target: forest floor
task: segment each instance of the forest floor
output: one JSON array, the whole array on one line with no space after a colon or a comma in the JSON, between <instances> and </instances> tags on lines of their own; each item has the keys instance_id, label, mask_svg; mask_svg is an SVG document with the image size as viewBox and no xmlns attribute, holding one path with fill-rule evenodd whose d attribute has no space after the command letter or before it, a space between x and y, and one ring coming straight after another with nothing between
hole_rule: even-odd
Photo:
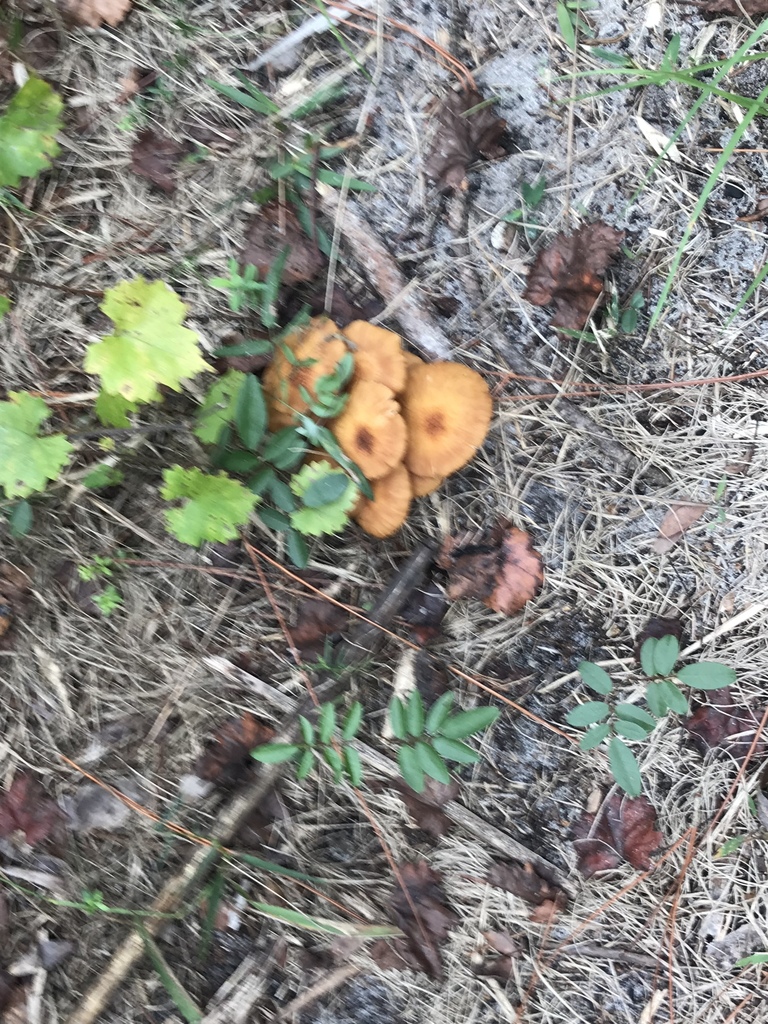
<instances>
[{"instance_id":1,"label":"forest floor","mask_svg":"<svg viewBox=\"0 0 768 1024\"><path fill-rule=\"evenodd\" d=\"M322 141L344 147L327 165L346 179L334 193L394 258L429 326L490 383L496 400L491 431L474 461L414 507L405 527L384 542L354 528L311 545L309 567L296 578L279 535L255 521L249 540L274 560L251 562L241 547L190 549L164 531L161 467L201 459L198 442L179 431L136 434L121 457L124 485L93 493L72 476L35 501L32 530L17 540L0 524L4 601L16 601L0 653L2 781L28 771L73 816L63 838L29 847L16 832L1 839L0 966L19 978L6 1021L123 1024L184 1019L150 959L140 957L90 1018L83 1000L110 968L134 918L102 909L146 910L196 848L162 826L169 820L204 838L259 773L235 743L248 713L277 726L306 688L285 633L321 615L301 581L364 613L422 543L508 521L528 533L544 564L544 585L518 615L502 616L477 601L455 600L425 646L402 616L353 678L350 692L369 712L365 741L384 758L359 796L321 773L300 784L285 772L235 846L313 877L312 889L230 860L219 893L190 888L179 914L156 933L159 951L201 1013L244 961L256 995L226 1010L231 1021L294 1019L310 1024L464 1022L750 1024L768 1015L761 966L735 966L740 957L768 949L767 823L759 814L761 736L768 672L768 456L764 410L768 341L763 285L752 288L765 262L766 112L749 108L768 84L764 35L717 83L729 96L703 91L679 70L712 64L693 80L710 82L756 28L746 15L707 18L697 7L667 0L596 0L584 4L526 0L377 0L334 30L324 29L247 76L283 111L279 121L242 108L215 89L317 12L299 0L136 0L120 24L92 29L61 23L52 4L10 0L0 25L0 110L14 92L14 62L36 70L65 98L65 129L54 168L15 193L28 210L0 207L0 265L13 306L0 324L0 386L50 395L59 427L83 431L88 404L94 384L82 368L85 345L109 329L94 294L135 275L166 281L182 299L206 352L254 328L208 281L241 258L271 161ZM573 834L610 794L622 806L603 751L582 752L564 717L588 696L575 669L584 658L604 664L629 702L644 699L633 651L649 620L673 619L684 649L737 670L727 707L701 740L674 714L634 748L660 843L644 858L619 809L616 861L589 877ZM470 679L491 687L500 717L480 741L481 762L458 771L452 822L412 816L386 771L385 709L394 687L440 693L449 678L463 707L490 701ZM552 308L523 298L533 260L559 235L600 220L624 234L604 274L604 297L580 332L556 331ZM305 300L335 315L362 309L428 356L376 263L349 239L343 213L313 210L333 243L331 261L281 299L285 319ZM434 102L468 80L445 66L449 51L506 124L493 160L469 151L454 189L428 175L439 125ZM424 860L433 871L429 900L439 968L394 970L355 927L392 924L393 866ZM123 604L105 617L74 569L121 550L129 556L115 578ZM146 813L111 806L112 821L84 821L93 790L81 770L129 795ZM700 513L662 554L654 544L665 516L681 501ZM520 862L534 887L490 885L494 863ZM302 926L256 912L254 900L308 915ZM332 98L297 120L298 103L329 88ZM318 668L323 624L306 645L304 660ZM749 121L729 157L716 165L745 118ZM171 417L190 398L170 397ZM651 82L636 70L665 67ZM657 156L682 123L674 148ZM347 188L351 176L376 190Z\"/></svg>"}]
</instances>

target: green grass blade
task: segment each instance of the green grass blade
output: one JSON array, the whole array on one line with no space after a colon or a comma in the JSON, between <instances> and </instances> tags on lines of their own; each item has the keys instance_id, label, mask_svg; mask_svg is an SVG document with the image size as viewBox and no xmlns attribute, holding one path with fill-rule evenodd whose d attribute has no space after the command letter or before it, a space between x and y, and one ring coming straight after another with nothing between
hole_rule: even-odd
<instances>
[{"instance_id":1,"label":"green grass blade","mask_svg":"<svg viewBox=\"0 0 768 1024\"><path fill-rule=\"evenodd\" d=\"M203 1014L181 984L167 963L160 950L146 929L139 923L137 929L142 939L147 954L165 989L172 1000L182 1018L190 1024L196 1024L203 1020Z\"/></svg>"}]
</instances>

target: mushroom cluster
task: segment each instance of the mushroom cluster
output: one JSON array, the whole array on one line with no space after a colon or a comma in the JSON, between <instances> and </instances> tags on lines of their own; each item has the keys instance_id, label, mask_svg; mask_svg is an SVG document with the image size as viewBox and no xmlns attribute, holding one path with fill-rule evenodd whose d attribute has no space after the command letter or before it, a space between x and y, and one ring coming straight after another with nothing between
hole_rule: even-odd
<instances>
[{"instance_id":1,"label":"mushroom cluster","mask_svg":"<svg viewBox=\"0 0 768 1024\"><path fill-rule=\"evenodd\" d=\"M297 415L309 409L301 390L313 396L318 379L331 373L342 356L349 350L354 357L354 371L348 389L348 400L342 413L328 424L343 452L355 463L372 486L373 498L362 498L350 515L367 533L379 538L393 534L406 520L412 499L426 495L438 488L445 478L468 463L486 437L492 414L492 400L486 383L478 373L463 365L448 361L428 363L403 349L400 335L364 321L354 321L342 331L328 318L314 318L306 329L298 331L284 341L290 353L278 352L264 376L264 388L268 401L270 430L294 424Z\"/></svg>"}]
</instances>

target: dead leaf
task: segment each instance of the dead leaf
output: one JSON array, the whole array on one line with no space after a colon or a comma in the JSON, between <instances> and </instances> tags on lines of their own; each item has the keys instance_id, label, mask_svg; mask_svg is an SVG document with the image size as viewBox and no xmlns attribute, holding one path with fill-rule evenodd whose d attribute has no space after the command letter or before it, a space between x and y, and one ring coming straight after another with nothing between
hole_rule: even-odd
<instances>
[{"instance_id":1,"label":"dead leaf","mask_svg":"<svg viewBox=\"0 0 768 1024\"><path fill-rule=\"evenodd\" d=\"M664 517L659 528L659 535L650 547L653 552L659 554L663 554L669 551L683 536L688 529L699 520L709 506L705 503L681 501L674 503Z\"/></svg>"},{"instance_id":2,"label":"dead leaf","mask_svg":"<svg viewBox=\"0 0 768 1024\"><path fill-rule=\"evenodd\" d=\"M749 751L762 715L751 708L735 705L730 687L726 686L704 695L705 700L690 717L683 721L683 726L691 735L701 754L713 749L721 749L740 762ZM767 746L765 737L760 736L754 752L757 756L764 754Z\"/></svg>"},{"instance_id":3,"label":"dead leaf","mask_svg":"<svg viewBox=\"0 0 768 1024\"><path fill-rule=\"evenodd\" d=\"M254 763L249 753L252 749L271 740L275 734L273 729L255 718L251 713L245 712L241 717L228 719L217 730L208 748L199 761L195 772L199 778L212 782L222 788L231 788L240 784L247 776Z\"/></svg>"},{"instance_id":4,"label":"dead leaf","mask_svg":"<svg viewBox=\"0 0 768 1024\"><path fill-rule=\"evenodd\" d=\"M539 591L543 583L542 557L532 546L532 540L528 534L502 521L493 528L484 540L478 540L477 536L469 534L446 537L436 563L450 573L447 595L451 600L467 597L474 597L484 601L487 606L502 614L510 616L521 610Z\"/></svg>"},{"instance_id":5,"label":"dead leaf","mask_svg":"<svg viewBox=\"0 0 768 1024\"><path fill-rule=\"evenodd\" d=\"M561 907L568 899L560 888L552 884L539 874L531 863L502 862L504 863L494 863L488 873L488 884L503 889L536 906L549 902L557 902Z\"/></svg>"},{"instance_id":6,"label":"dead leaf","mask_svg":"<svg viewBox=\"0 0 768 1024\"><path fill-rule=\"evenodd\" d=\"M178 163L189 151L189 146L174 139L165 133L148 128L139 133L133 144L131 155L131 168L133 172L148 179L158 187L167 193L173 192L176 188L175 171Z\"/></svg>"},{"instance_id":7,"label":"dead leaf","mask_svg":"<svg viewBox=\"0 0 768 1024\"><path fill-rule=\"evenodd\" d=\"M440 883L440 875L432 870L425 861L398 865L405 891L399 885L391 897L391 910L395 922L406 935L400 939L378 941L370 950L370 954L382 969L393 969L422 971L439 980L443 974L439 946L458 922L458 916L445 905L445 896Z\"/></svg>"},{"instance_id":8,"label":"dead leaf","mask_svg":"<svg viewBox=\"0 0 768 1024\"><path fill-rule=\"evenodd\" d=\"M325 267L325 259L315 243L307 236L293 210L272 200L262 206L250 222L245 235L245 243L241 257L241 264L256 266L262 279L282 250L288 245L289 251L283 271L281 283L288 286L312 280Z\"/></svg>"},{"instance_id":9,"label":"dead leaf","mask_svg":"<svg viewBox=\"0 0 768 1024\"><path fill-rule=\"evenodd\" d=\"M505 956L516 956L521 952L521 948L517 940L505 931L501 932L497 931L485 931L482 934L485 941L493 950Z\"/></svg>"},{"instance_id":10,"label":"dead leaf","mask_svg":"<svg viewBox=\"0 0 768 1024\"><path fill-rule=\"evenodd\" d=\"M422 793L417 793L406 784L398 782L395 784L401 797L416 825L424 831L436 838L446 834L453 822L441 808L458 797L459 785L455 780L448 784L444 784L427 777Z\"/></svg>"},{"instance_id":11,"label":"dead leaf","mask_svg":"<svg viewBox=\"0 0 768 1024\"><path fill-rule=\"evenodd\" d=\"M663 835L655 830L656 820L656 811L646 797L628 798L616 792L609 800L605 801L596 814L585 813L574 823L573 832L579 870L584 878L589 878L597 872L614 869L623 862L628 862L638 870L644 871L650 867L652 854L663 844Z\"/></svg>"},{"instance_id":12,"label":"dead leaf","mask_svg":"<svg viewBox=\"0 0 768 1024\"><path fill-rule=\"evenodd\" d=\"M411 634L419 644L425 645L440 635L442 622L447 612L449 605L444 589L435 580L431 580L422 588L416 589L401 612L401 617L410 627Z\"/></svg>"},{"instance_id":13,"label":"dead leaf","mask_svg":"<svg viewBox=\"0 0 768 1024\"><path fill-rule=\"evenodd\" d=\"M54 837L60 832L64 817L56 802L48 796L39 781L27 771L20 771L15 776L9 789L0 796L0 836L7 837L17 830L23 831L28 845L33 846L48 838Z\"/></svg>"},{"instance_id":14,"label":"dead leaf","mask_svg":"<svg viewBox=\"0 0 768 1024\"><path fill-rule=\"evenodd\" d=\"M13 631L14 623L20 620L28 608L31 583L30 577L24 572L9 562L1 562L0 567L0 650L7 650L12 647L14 638Z\"/></svg>"},{"instance_id":15,"label":"dead leaf","mask_svg":"<svg viewBox=\"0 0 768 1024\"><path fill-rule=\"evenodd\" d=\"M560 232L548 247L540 252L529 272L527 286L522 298L540 307L552 303L556 309L551 322L553 327L581 331L602 295L604 272L619 250L624 233L600 221L580 227L572 236Z\"/></svg>"},{"instance_id":16,"label":"dead leaf","mask_svg":"<svg viewBox=\"0 0 768 1024\"><path fill-rule=\"evenodd\" d=\"M683 647L684 628L680 617L671 617L655 616L648 620L637 637L634 653L636 661L640 664L640 651L645 641L650 638L660 639L668 635L674 636Z\"/></svg>"},{"instance_id":17,"label":"dead leaf","mask_svg":"<svg viewBox=\"0 0 768 1024\"><path fill-rule=\"evenodd\" d=\"M149 68L134 66L118 83L122 88L116 99L116 103L123 104L154 84L159 76L159 71Z\"/></svg>"},{"instance_id":18,"label":"dead leaf","mask_svg":"<svg viewBox=\"0 0 768 1024\"><path fill-rule=\"evenodd\" d=\"M534 908L529 917L530 922L549 927L561 911L564 905L562 901L554 900L546 900L538 906Z\"/></svg>"},{"instance_id":19,"label":"dead leaf","mask_svg":"<svg viewBox=\"0 0 768 1024\"><path fill-rule=\"evenodd\" d=\"M746 16L752 17L768 13L768 0L700 0L675 0L675 2L684 4L697 8L705 17L715 17L723 15Z\"/></svg>"},{"instance_id":20,"label":"dead leaf","mask_svg":"<svg viewBox=\"0 0 768 1024\"><path fill-rule=\"evenodd\" d=\"M764 942L760 931L750 924L744 924L731 932L721 939L710 942L705 948L705 954L721 972L727 972L735 966L737 961L758 951L764 951Z\"/></svg>"},{"instance_id":21,"label":"dead leaf","mask_svg":"<svg viewBox=\"0 0 768 1024\"><path fill-rule=\"evenodd\" d=\"M114 27L124 20L132 7L132 0L58 0L58 5L64 17L75 24L94 28L98 28L105 24Z\"/></svg>"},{"instance_id":22,"label":"dead leaf","mask_svg":"<svg viewBox=\"0 0 768 1024\"><path fill-rule=\"evenodd\" d=\"M435 107L433 115L439 126L426 159L425 168L427 175L444 187L457 188L464 182L470 163L480 155L492 160L504 156L504 150L499 144L499 140L506 128L506 122L493 113L489 106L484 106L472 113L466 114L483 103L483 96L473 88L462 92L451 92Z\"/></svg>"},{"instance_id":23,"label":"dead leaf","mask_svg":"<svg viewBox=\"0 0 768 1024\"><path fill-rule=\"evenodd\" d=\"M292 627L290 631L292 639L302 658L306 660L313 660L323 653L326 640L341 630L348 624L349 616L345 611L329 601L321 598L306 598L299 602L296 612L297 625Z\"/></svg>"}]
</instances>

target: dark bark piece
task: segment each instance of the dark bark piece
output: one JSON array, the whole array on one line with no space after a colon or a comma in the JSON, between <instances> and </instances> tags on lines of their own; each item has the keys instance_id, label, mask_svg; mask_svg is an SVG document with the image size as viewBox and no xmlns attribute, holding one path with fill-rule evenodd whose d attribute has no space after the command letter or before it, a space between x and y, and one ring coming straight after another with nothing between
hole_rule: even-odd
<instances>
[{"instance_id":1,"label":"dark bark piece","mask_svg":"<svg viewBox=\"0 0 768 1024\"><path fill-rule=\"evenodd\" d=\"M230 788L240 784L247 778L254 763L249 753L252 749L271 740L275 734L272 728L259 721L247 711L239 718L233 718L226 721L218 728L208 748L199 761L196 770L198 776L222 788Z\"/></svg>"},{"instance_id":2,"label":"dark bark piece","mask_svg":"<svg viewBox=\"0 0 768 1024\"><path fill-rule=\"evenodd\" d=\"M465 179L470 163L479 156L495 160L504 154L504 150L499 144L499 140L506 128L506 122L493 113L492 108L485 106L467 115L467 112L484 102L480 92L471 89L460 92L451 92L435 107L434 116L439 125L425 164L426 173L443 187L458 188Z\"/></svg>"},{"instance_id":3,"label":"dark bark piece","mask_svg":"<svg viewBox=\"0 0 768 1024\"><path fill-rule=\"evenodd\" d=\"M345 628L348 623L349 617L345 611L329 601L321 598L306 598L299 602L296 613L297 625L291 628L291 637L303 660L314 660L322 653L327 639Z\"/></svg>"},{"instance_id":4,"label":"dark bark piece","mask_svg":"<svg viewBox=\"0 0 768 1024\"><path fill-rule=\"evenodd\" d=\"M550 246L540 252L529 273L527 286L522 298L540 306L552 303L556 310L551 322L553 327L579 331L584 327L594 306L602 298L603 276L610 262L619 250L624 233L600 221L583 226L571 235L559 232Z\"/></svg>"},{"instance_id":5,"label":"dark bark piece","mask_svg":"<svg viewBox=\"0 0 768 1024\"><path fill-rule=\"evenodd\" d=\"M423 587L416 591L402 612L402 617L410 627L411 634L419 644L425 645L440 635L442 622L447 612L449 605L444 589L435 580L431 580Z\"/></svg>"},{"instance_id":6,"label":"dark bark piece","mask_svg":"<svg viewBox=\"0 0 768 1024\"><path fill-rule=\"evenodd\" d=\"M146 178L167 193L172 193L176 187L175 173L178 163L189 151L189 147L164 133L151 129L145 129L137 137L132 148L131 169L137 174Z\"/></svg>"},{"instance_id":7,"label":"dark bark piece","mask_svg":"<svg viewBox=\"0 0 768 1024\"><path fill-rule=\"evenodd\" d=\"M652 854L658 850L663 842L663 835L655 829L656 821L656 811L646 797L628 798L617 792L608 800L604 802L597 815L586 813L574 824L573 832L578 861L578 868L584 878L588 878L600 871L613 869L625 862L642 871L650 868Z\"/></svg>"},{"instance_id":8,"label":"dark bark piece","mask_svg":"<svg viewBox=\"0 0 768 1024\"><path fill-rule=\"evenodd\" d=\"M309 281L316 277L325 266L325 259L315 243L305 233L292 209L273 201L263 205L252 219L246 231L244 247L241 256L243 266L252 265L257 267L261 278L265 277L270 267L284 248L289 246L289 252L284 266L281 283L290 286Z\"/></svg>"},{"instance_id":9,"label":"dark bark piece","mask_svg":"<svg viewBox=\"0 0 768 1024\"><path fill-rule=\"evenodd\" d=\"M556 903L561 907L567 900L567 895L558 887L553 885L536 871L530 863L509 863L495 863L488 872L488 881L490 885L507 890L535 907L550 902Z\"/></svg>"},{"instance_id":10,"label":"dark bark piece","mask_svg":"<svg viewBox=\"0 0 768 1024\"><path fill-rule=\"evenodd\" d=\"M735 703L730 687L726 686L705 695L706 699L689 718L682 723L691 736L700 753L705 754L711 750L721 750L741 762L748 753L763 714L749 707L739 706ZM760 737L753 753L758 756L765 754L767 746L765 738Z\"/></svg>"}]
</instances>

